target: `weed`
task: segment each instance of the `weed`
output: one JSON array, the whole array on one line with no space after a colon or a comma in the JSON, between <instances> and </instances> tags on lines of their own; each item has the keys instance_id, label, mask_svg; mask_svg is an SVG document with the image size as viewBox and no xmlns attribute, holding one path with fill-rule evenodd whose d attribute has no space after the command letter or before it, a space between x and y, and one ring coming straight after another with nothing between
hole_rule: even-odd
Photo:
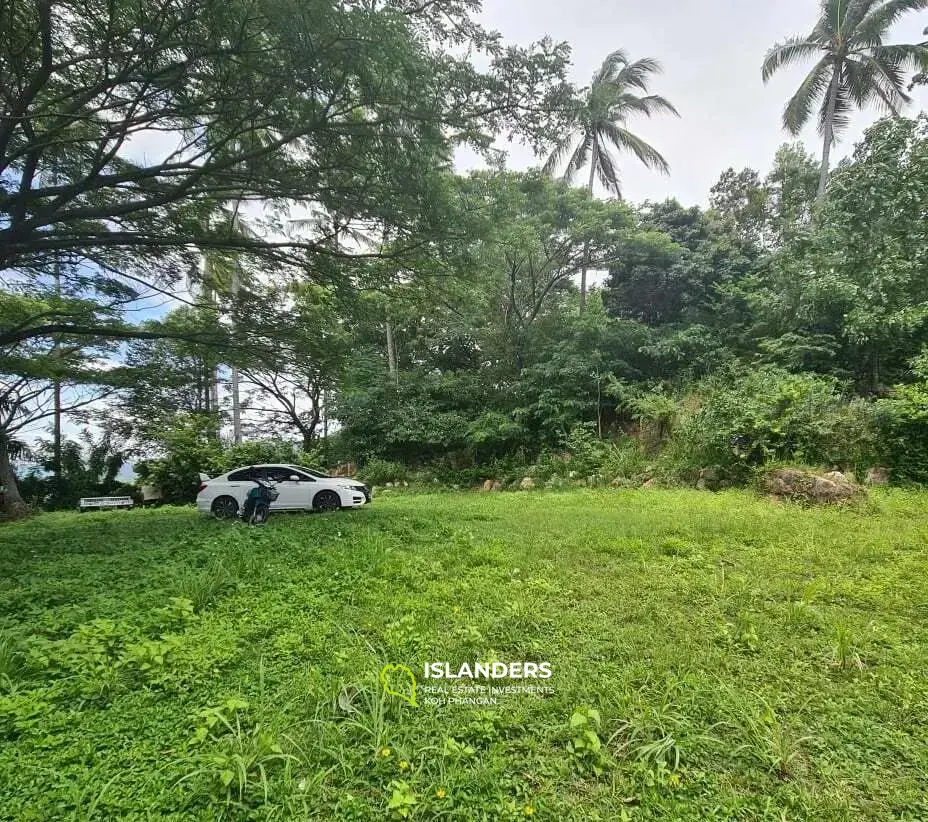
<instances>
[{"instance_id":1,"label":"weed","mask_svg":"<svg viewBox=\"0 0 928 822\"><path fill-rule=\"evenodd\" d=\"M570 734L567 749L579 769L592 771L595 775L600 775L608 763L599 734L602 724L600 714L596 709L582 707L575 710L571 715L569 724Z\"/></svg>"},{"instance_id":2,"label":"weed","mask_svg":"<svg viewBox=\"0 0 928 822\"><path fill-rule=\"evenodd\" d=\"M198 613L235 585L235 580L226 567L222 562L214 561L200 573L189 571L181 578L179 589L179 598L188 600L193 606L194 612Z\"/></svg>"},{"instance_id":3,"label":"weed","mask_svg":"<svg viewBox=\"0 0 928 822\"><path fill-rule=\"evenodd\" d=\"M847 626L842 624L836 630L834 643L832 649L832 664L842 670L855 669L859 670L864 667L861 658L855 648L853 636Z\"/></svg>"},{"instance_id":4,"label":"weed","mask_svg":"<svg viewBox=\"0 0 928 822\"><path fill-rule=\"evenodd\" d=\"M12 635L7 632L0 631L0 686L9 686L16 677L21 667L22 656L19 645Z\"/></svg>"},{"instance_id":5,"label":"weed","mask_svg":"<svg viewBox=\"0 0 928 822\"><path fill-rule=\"evenodd\" d=\"M814 737L798 735L789 724L782 720L768 702L764 700L759 715L744 714L741 718L739 724L746 741L735 749L735 755L746 753L762 766L782 780L788 779L802 754L804 744Z\"/></svg>"},{"instance_id":6,"label":"weed","mask_svg":"<svg viewBox=\"0 0 928 822\"><path fill-rule=\"evenodd\" d=\"M221 797L226 804L235 801L240 804L267 803L269 794L268 772L271 768L298 760L294 755L284 753L276 735L248 716L248 702L233 697L216 706L201 711L197 716L198 721L189 745L195 749L201 748L186 759L195 766L177 782L204 779L208 791Z\"/></svg>"},{"instance_id":7,"label":"weed","mask_svg":"<svg viewBox=\"0 0 928 822\"><path fill-rule=\"evenodd\" d=\"M392 819L409 819L419 802L416 794L408 783L402 780L389 782L388 790L392 791L387 805L387 809Z\"/></svg>"}]
</instances>

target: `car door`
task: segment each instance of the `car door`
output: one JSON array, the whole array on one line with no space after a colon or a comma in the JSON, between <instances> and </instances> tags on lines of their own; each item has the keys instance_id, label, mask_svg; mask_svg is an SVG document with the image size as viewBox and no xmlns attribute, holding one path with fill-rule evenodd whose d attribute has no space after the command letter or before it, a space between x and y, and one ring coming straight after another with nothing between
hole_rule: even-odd
<instances>
[{"instance_id":1,"label":"car door","mask_svg":"<svg viewBox=\"0 0 928 822\"><path fill-rule=\"evenodd\" d=\"M278 499L271 505L272 509L305 509L311 506L313 480L307 475L288 466L274 466L266 469L267 478L274 483L279 494Z\"/></svg>"},{"instance_id":2,"label":"car door","mask_svg":"<svg viewBox=\"0 0 928 822\"><path fill-rule=\"evenodd\" d=\"M249 492L255 486L254 482L255 470L250 467L229 473L223 488L219 493L226 493L236 498L240 507L243 506Z\"/></svg>"}]
</instances>

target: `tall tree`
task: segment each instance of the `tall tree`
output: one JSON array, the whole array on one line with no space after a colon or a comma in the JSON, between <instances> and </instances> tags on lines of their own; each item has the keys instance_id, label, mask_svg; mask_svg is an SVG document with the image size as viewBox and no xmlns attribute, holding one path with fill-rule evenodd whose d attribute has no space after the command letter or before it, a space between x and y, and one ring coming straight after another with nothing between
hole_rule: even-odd
<instances>
[{"instance_id":1,"label":"tall tree","mask_svg":"<svg viewBox=\"0 0 928 822\"><path fill-rule=\"evenodd\" d=\"M565 111L568 47L546 40L527 49L511 47L470 19L477 5L471 0L340 2L333 0L206 0L193 4L177 0L0 0L0 271L14 270L21 289L40 295L58 263L65 292L73 285L100 306L125 307L129 298L173 293L204 250L238 252L249 269L275 276L313 277L329 262L352 255L328 246L323 235L285 235L286 205L298 204L370 219L391 217L404 245L423 212L424 190L435 173L433 158L458 141L485 147L500 131L537 143ZM67 303L27 313L15 327L0 327L0 345L62 334L132 338L139 329ZM211 215L230 199L268 207L261 238L231 232ZM465 41L487 58L484 72L453 51Z\"/></svg>"},{"instance_id":2,"label":"tall tree","mask_svg":"<svg viewBox=\"0 0 928 822\"><path fill-rule=\"evenodd\" d=\"M636 113L649 117L657 113L680 114L663 96L647 94L650 78L661 71L660 62L649 57L631 63L624 51L618 49L606 58L579 102L570 129L554 147L544 166L545 173L553 173L569 155L564 176L569 180L589 164L587 192L592 199L596 178L609 191L621 199L621 180L614 152L631 152L647 167L666 174L670 172L667 161L655 148L626 128L627 120ZM588 257L587 252L581 272L581 312L586 306Z\"/></svg>"},{"instance_id":3,"label":"tall tree","mask_svg":"<svg viewBox=\"0 0 928 822\"><path fill-rule=\"evenodd\" d=\"M905 88L906 71L928 67L928 51L924 44L886 45L884 41L891 27L906 13L928 8L928 0L821 0L821 16L810 34L791 37L772 46L765 58L761 72L765 83L780 69L806 59L817 58L816 63L786 106L783 116L784 127L793 135L798 135L818 105L819 132L824 140L818 192L819 200L824 196L828 178L831 148L848 124L852 108L874 104L895 115L910 101Z\"/></svg>"}]
</instances>

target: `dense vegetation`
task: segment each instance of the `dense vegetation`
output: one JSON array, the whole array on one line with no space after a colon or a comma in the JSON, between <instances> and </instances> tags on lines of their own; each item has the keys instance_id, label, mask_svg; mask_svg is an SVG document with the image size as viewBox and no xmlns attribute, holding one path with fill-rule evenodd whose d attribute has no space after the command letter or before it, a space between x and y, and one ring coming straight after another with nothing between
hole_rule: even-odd
<instances>
[{"instance_id":1,"label":"dense vegetation","mask_svg":"<svg viewBox=\"0 0 928 822\"><path fill-rule=\"evenodd\" d=\"M928 815L923 777L928 761L925 602L925 496L901 491L877 494L860 511L773 506L747 493L631 490L499 495L387 495L369 509L333 516L280 516L260 530L200 518L187 508L110 514L53 514L4 528L0 545L0 818L12 820L81 819L543 819L806 820L921 819ZM428 705L420 688L417 708L385 695L377 680L383 665L486 659L551 661L553 694L502 696L496 705Z\"/></svg>"},{"instance_id":2,"label":"dense vegetation","mask_svg":"<svg viewBox=\"0 0 928 822\"><path fill-rule=\"evenodd\" d=\"M919 0L824 2L813 33L775 44L764 59L759 81L797 60L818 59L784 112L784 125L796 134L818 106L824 149L821 163L797 143L782 146L764 177L752 169L727 169L708 195L709 208L622 201L621 165L627 159L667 173L665 157L635 133L636 118L674 116L674 103L657 93L661 64L630 49L610 53L586 87L568 82L570 48L552 40L516 47L476 23L477 0L307 2L135 3L66 0L0 6L0 76L8 88L0 137L0 471L7 517L34 505L70 508L78 495L118 490L118 466L127 463L172 501L192 500L199 472L300 449L304 462L371 464L370 473L419 471L460 485L532 472L547 482L585 474L612 481L691 483L708 471L722 483L743 483L760 464L789 460L855 471L885 465L898 483L928 480L926 413L928 118L901 116L911 83L924 82L928 46L890 44L892 23L925 5ZM829 157L852 109L875 101L889 113L835 170ZM508 171L492 143L501 136L526 142L538 151L540 170ZM452 171L453 151L463 144L483 153L491 169L464 175ZM64 437L62 421L90 426L83 438ZM569 465L570 443L584 442L585 463ZM463 43L484 69L461 56Z\"/></svg>"}]
</instances>

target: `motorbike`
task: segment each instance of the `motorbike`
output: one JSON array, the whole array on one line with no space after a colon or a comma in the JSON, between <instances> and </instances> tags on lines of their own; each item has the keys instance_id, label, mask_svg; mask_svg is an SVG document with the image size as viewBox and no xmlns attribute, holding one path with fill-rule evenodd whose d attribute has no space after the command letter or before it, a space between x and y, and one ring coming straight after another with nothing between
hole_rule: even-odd
<instances>
[{"instance_id":1,"label":"motorbike","mask_svg":"<svg viewBox=\"0 0 928 822\"><path fill-rule=\"evenodd\" d=\"M244 504L242 514L242 520L248 525L264 525L270 516L270 504L278 499L279 494L273 483L257 478L253 480L257 486L249 491Z\"/></svg>"}]
</instances>

